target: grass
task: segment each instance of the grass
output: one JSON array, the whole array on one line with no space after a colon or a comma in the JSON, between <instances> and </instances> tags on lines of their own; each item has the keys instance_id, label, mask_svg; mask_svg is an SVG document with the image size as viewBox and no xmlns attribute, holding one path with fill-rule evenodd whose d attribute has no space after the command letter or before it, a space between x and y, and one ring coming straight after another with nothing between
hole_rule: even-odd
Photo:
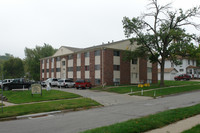
<instances>
[{"instance_id":1,"label":"grass","mask_svg":"<svg viewBox=\"0 0 200 133\"><path fill-rule=\"evenodd\" d=\"M181 133L200 133L200 125L198 125L190 129L183 132Z\"/></svg>"},{"instance_id":2,"label":"grass","mask_svg":"<svg viewBox=\"0 0 200 133\"><path fill-rule=\"evenodd\" d=\"M115 124L108 126L98 128L86 131L83 133L137 133L144 132L158 128L160 128L175 122L194 116L198 114L200 114L200 104L198 104L198 105L176 109L166 111L140 118L136 119L132 119L127 121Z\"/></svg>"},{"instance_id":3,"label":"grass","mask_svg":"<svg viewBox=\"0 0 200 133\"><path fill-rule=\"evenodd\" d=\"M17 90L19 91L4 91L4 93L3 91L4 97L5 95L8 100L8 102L15 103L15 104L28 103L33 102L46 101L51 100L66 99L77 98L82 96L75 94L61 91L57 90L52 90L46 91L48 90L42 90L42 96L38 94L33 95L33 96L32 98L31 91L29 90L24 90L26 91L20 90L21 91Z\"/></svg>"},{"instance_id":4,"label":"grass","mask_svg":"<svg viewBox=\"0 0 200 133\"><path fill-rule=\"evenodd\" d=\"M11 117L17 116L30 114L44 112L54 111L61 110L71 109L76 110L78 108L89 108L93 106L96 106L101 105L95 101L92 100L87 98L78 98L80 99L75 99L55 101L45 102L30 104L20 105L5 107L3 108L3 112L4 113L0 112L0 118Z\"/></svg>"},{"instance_id":5,"label":"grass","mask_svg":"<svg viewBox=\"0 0 200 133\"><path fill-rule=\"evenodd\" d=\"M118 94L130 93L131 91L134 92L141 91L141 89L142 88L137 87L137 85L129 85L125 86L111 86L107 87L104 89L100 88L102 87L91 88L94 90L101 90L111 92L120 93ZM194 81L165 81L165 86L163 87L177 86L186 85L191 85L198 84L198 82ZM154 89L159 88L164 88L162 87L160 87L159 84L159 83L157 84L151 84L151 86L149 87L143 87L142 89L144 90Z\"/></svg>"},{"instance_id":6,"label":"grass","mask_svg":"<svg viewBox=\"0 0 200 133\"><path fill-rule=\"evenodd\" d=\"M157 98L159 96L163 96L168 95L181 93L195 90L200 90L200 85L190 85L190 86L174 87L161 89L149 91L143 92L143 96L147 96L154 97L154 94ZM130 94L131 95L136 95L140 96L142 95L141 92L136 93Z\"/></svg>"}]
</instances>

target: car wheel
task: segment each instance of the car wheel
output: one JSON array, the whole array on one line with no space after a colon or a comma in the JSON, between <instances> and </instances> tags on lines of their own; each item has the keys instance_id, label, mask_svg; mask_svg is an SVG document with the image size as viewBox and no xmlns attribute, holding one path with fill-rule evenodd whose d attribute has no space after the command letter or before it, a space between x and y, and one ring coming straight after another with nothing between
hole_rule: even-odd
<instances>
[{"instance_id":1,"label":"car wheel","mask_svg":"<svg viewBox=\"0 0 200 133\"><path fill-rule=\"evenodd\" d=\"M76 89L79 89L79 87L76 87Z\"/></svg>"}]
</instances>

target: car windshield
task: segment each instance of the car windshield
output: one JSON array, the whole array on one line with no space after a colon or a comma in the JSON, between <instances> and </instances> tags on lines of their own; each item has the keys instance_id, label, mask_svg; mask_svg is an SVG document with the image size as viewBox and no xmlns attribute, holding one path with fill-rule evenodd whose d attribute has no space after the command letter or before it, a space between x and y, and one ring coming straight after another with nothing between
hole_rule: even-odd
<instances>
[{"instance_id":1,"label":"car windshield","mask_svg":"<svg viewBox=\"0 0 200 133\"><path fill-rule=\"evenodd\" d=\"M58 80L58 82L64 82L64 80Z\"/></svg>"},{"instance_id":2,"label":"car windshield","mask_svg":"<svg viewBox=\"0 0 200 133\"><path fill-rule=\"evenodd\" d=\"M76 83L84 83L84 80L77 80Z\"/></svg>"}]
</instances>

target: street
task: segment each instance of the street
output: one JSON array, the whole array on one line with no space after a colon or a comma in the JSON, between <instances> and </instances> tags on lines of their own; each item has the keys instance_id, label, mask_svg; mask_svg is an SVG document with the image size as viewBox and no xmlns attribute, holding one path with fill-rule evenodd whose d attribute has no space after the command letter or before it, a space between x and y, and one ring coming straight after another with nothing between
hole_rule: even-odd
<instances>
[{"instance_id":1,"label":"street","mask_svg":"<svg viewBox=\"0 0 200 133\"><path fill-rule=\"evenodd\" d=\"M162 98L154 99L143 98L139 100L132 101L132 100L124 102L115 103L104 107L87 110L74 112L64 113L42 117L10 121L0 122L0 132L3 133L42 133L77 133L85 130L103 126L113 124L119 122L125 121L134 118L136 118L166 110L181 107L189 106L194 105L200 103L200 90L195 92L187 93L188 94L175 95ZM132 97L127 95L128 99L131 99ZM113 96L109 94L110 99ZM119 94L113 94L115 97ZM132 98L137 99L137 96ZM83 89L78 91L84 91ZM121 97L122 101L123 101L123 97ZM104 91L104 96L106 93ZM106 97L101 97L104 98Z\"/></svg>"}]
</instances>

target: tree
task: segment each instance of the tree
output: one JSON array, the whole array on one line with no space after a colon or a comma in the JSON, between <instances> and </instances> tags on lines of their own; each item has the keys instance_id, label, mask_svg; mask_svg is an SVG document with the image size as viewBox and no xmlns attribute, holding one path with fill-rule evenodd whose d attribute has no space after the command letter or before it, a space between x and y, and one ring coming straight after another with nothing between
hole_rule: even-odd
<instances>
[{"instance_id":1,"label":"tree","mask_svg":"<svg viewBox=\"0 0 200 133\"><path fill-rule=\"evenodd\" d=\"M56 48L55 50L51 45L45 44L43 45L45 46L40 47L42 46L37 46L33 49L27 48L25 48L25 70L28 74L29 75L30 75L32 79L37 80L37 81L40 80L40 59L46 57L51 56L56 52Z\"/></svg>"},{"instance_id":2,"label":"tree","mask_svg":"<svg viewBox=\"0 0 200 133\"><path fill-rule=\"evenodd\" d=\"M3 63L3 66L4 78L17 78L24 77L24 66L23 61L19 58L11 57L11 58Z\"/></svg>"},{"instance_id":3,"label":"tree","mask_svg":"<svg viewBox=\"0 0 200 133\"><path fill-rule=\"evenodd\" d=\"M157 0L150 0L151 2L148 9L151 12L142 15L139 17L134 17L130 20L128 17L124 17L122 23L123 21L123 26L125 34L127 38L131 37L130 41L132 45L137 41L138 48L133 51L129 51L128 54L130 56L145 57L149 57L149 60L153 63L158 63L161 68L161 78L160 86L164 86L164 74L165 60L168 59L176 65L181 62L177 62L177 55L185 55L185 56L189 53L187 48L191 48L191 41L197 38L195 34L190 34L185 31L184 27L189 25L199 29L199 25L191 21L193 17L199 17L200 13L200 7L195 7L186 11L180 9L177 11L170 11L171 7L170 8L171 4L169 4L162 6L158 4Z\"/></svg>"}]
</instances>

